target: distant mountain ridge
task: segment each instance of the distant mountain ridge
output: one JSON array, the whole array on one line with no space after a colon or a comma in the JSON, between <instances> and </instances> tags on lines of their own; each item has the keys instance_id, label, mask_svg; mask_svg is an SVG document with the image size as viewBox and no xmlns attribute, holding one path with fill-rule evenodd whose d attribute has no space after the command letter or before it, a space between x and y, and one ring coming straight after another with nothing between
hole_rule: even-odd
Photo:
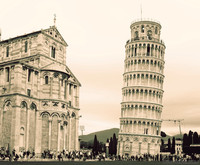
<instances>
[{"instance_id":1,"label":"distant mountain ridge","mask_svg":"<svg viewBox=\"0 0 200 165\"><path fill-rule=\"evenodd\" d=\"M109 140L111 136L112 138L114 133L115 133L117 138L118 138L119 128L110 128L112 129L108 129L92 133L85 135L78 136L80 137L78 138L82 141L87 142L93 142L95 134L97 136L97 140L101 142L106 143L107 137ZM166 144L167 142L169 137L171 140L174 136L176 139L182 137L180 136L182 135L178 134L173 136L167 135L165 136L167 137L162 137L162 138L165 142Z\"/></svg>"},{"instance_id":2,"label":"distant mountain ridge","mask_svg":"<svg viewBox=\"0 0 200 165\"><path fill-rule=\"evenodd\" d=\"M88 134L89 135L83 135L79 136L79 138L80 140L85 142L89 142L94 140L94 136L96 135L97 136L97 140L101 142L106 143L107 137L109 140L111 136L112 138L114 133L116 134L116 137L118 137L119 128L111 128L113 129L109 129L96 132Z\"/></svg>"}]
</instances>

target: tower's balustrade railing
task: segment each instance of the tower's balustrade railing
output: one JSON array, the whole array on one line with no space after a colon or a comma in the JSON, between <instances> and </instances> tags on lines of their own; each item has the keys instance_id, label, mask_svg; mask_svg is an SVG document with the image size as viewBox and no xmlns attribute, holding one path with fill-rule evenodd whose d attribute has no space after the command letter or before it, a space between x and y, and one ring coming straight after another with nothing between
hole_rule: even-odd
<instances>
[{"instance_id":1,"label":"tower's balustrade railing","mask_svg":"<svg viewBox=\"0 0 200 165\"><path fill-rule=\"evenodd\" d=\"M163 40L160 40L156 38L151 37L153 38L144 37L143 35L143 37L131 38L131 40L127 40L126 44L136 41L152 41L160 43L164 45L165 45L165 44Z\"/></svg>"}]
</instances>

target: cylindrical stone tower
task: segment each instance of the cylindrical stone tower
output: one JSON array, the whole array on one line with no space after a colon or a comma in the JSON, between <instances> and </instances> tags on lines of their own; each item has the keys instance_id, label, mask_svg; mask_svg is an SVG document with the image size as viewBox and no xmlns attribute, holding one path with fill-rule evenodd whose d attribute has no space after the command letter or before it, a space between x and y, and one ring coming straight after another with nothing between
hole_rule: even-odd
<instances>
[{"instance_id":1,"label":"cylindrical stone tower","mask_svg":"<svg viewBox=\"0 0 200 165\"><path fill-rule=\"evenodd\" d=\"M161 114L162 110L163 84L164 77L163 73L164 65L165 46L162 40L160 40L160 34L161 26L158 22L150 21L145 21L141 21L133 22L130 27L131 29L131 39L126 42L125 49L125 55L123 81L122 95L121 112L120 125L120 129L118 137L118 146L117 150L119 155L132 156L144 154L149 154L154 155L159 154L160 150L160 142Z\"/></svg>"}]
</instances>

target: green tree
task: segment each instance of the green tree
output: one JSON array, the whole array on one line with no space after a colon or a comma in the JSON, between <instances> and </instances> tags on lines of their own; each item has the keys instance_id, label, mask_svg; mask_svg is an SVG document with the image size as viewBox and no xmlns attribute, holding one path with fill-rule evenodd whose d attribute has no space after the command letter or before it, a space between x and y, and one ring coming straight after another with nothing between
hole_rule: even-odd
<instances>
[{"instance_id":1,"label":"green tree","mask_svg":"<svg viewBox=\"0 0 200 165\"><path fill-rule=\"evenodd\" d=\"M109 144L109 154L112 155L113 155L113 140L111 136Z\"/></svg>"},{"instance_id":2,"label":"green tree","mask_svg":"<svg viewBox=\"0 0 200 165\"><path fill-rule=\"evenodd\" d=\"M197 132L194 132L193 137L193 144L198 144L199 143L198 134Z\"/></svg>"},{"instance_id":3,"label":"green tree","mask_svg":"<svg viewBox=\"0 0 200 165\"><path fill-rule=\"evenodd\" d=\"M169 137L168 140L168 152L171 152L171 141Z\"/></svg>"},{"instance_id":4,"label":"green tree","mask_svg":"<svg viewBox=\"0 0 200 165\"><path fill-rule=\"evenodd\" d=\"M106 142L109 142L109 139L107 138Z\"/></svg>"},{"instance_id":5,"label":"green tree","mask_svg":"<svg viewBox=\"0 0 200 165\"><path fill-rule=\"evenodd\" d=\"M93 148L93 150L92 150L95 156L96 155L98 154L98 142L96 134L94 137Z\"/></svg>"},{"instance_id":6,"label":"green tree","mask_svg":"<svg viewBox=\"0 0 200 165\"><path fill-rule=\"evenodd\" d=\"M175 137L173 137L172 142L171 154L175 154Z\"/></svg>"},{"instance_id":7,"label":"green tree","mask_svg":"<svg viewBox=\"0 0 200 165\"><path fill-rule=\"evenodd\" d=\"M193 143L193 133L190 129L189 133L188 138L189 147L191 143L192 145Z\"/></svg>"},{"instance_id":8,"label":"green tree","mask_svg":"<svg viewBox=\"0 0 200 165\"><path fill-rule=\"evenodd\" d=\"M166 133L162 131L161 132L161 137L166 137Z\"/></svg>"},{"instance_id":9,"label":"green tree","mask_svg":"<svg viewBox=\"0 0 200 165\"><path fill-rule=\"evenodd\" d=\"M164 144L164 140L162 138L161 141L160 151L163 152L165 148Z\"/></svg>"},{"instance_id":10,"label":"green tree","mask_svg":"<svg viewBox=\"0 0 200 165\"><path fill-rule=\"evenodd\" d=\"M112 145L113 149L113 154L116 155L117 153L117 139L115 133L113 135L113 147Z\"/></svg>"},{"instance_id":11,"label":"green tree","mask_svg":"<svg viewBox=\"0 0 200 165\"><path fill-rule=\"evenodd\" d=\"M188 135L185 133L183 136L183 145L182 143L183 151L184 153L188 153L188 143L189 145L188 139Z\"/></svg>"}]
</instances>

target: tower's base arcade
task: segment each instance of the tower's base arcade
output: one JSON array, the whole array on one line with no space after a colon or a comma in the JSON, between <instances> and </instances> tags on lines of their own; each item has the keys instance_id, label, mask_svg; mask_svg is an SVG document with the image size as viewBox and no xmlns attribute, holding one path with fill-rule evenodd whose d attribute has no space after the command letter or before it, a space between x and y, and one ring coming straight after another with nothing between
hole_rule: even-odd
<instances>
[{"instance_id":1,"label":"tower's base arcade","mask_svg":"<svg viewBox=\"0 0 200 165\"><path fill-rule=\"evenodd\" d=\"M125 134L121 135L123 136L119 135L118 144L118 148L117 153L118 151L118 155L123 156L129 156L127 157L143 155L145 154L156 155L160 153L160 137L155 136L149 137L147 137L143 135L123 135Z\"/></svg>"}]
</instances>

